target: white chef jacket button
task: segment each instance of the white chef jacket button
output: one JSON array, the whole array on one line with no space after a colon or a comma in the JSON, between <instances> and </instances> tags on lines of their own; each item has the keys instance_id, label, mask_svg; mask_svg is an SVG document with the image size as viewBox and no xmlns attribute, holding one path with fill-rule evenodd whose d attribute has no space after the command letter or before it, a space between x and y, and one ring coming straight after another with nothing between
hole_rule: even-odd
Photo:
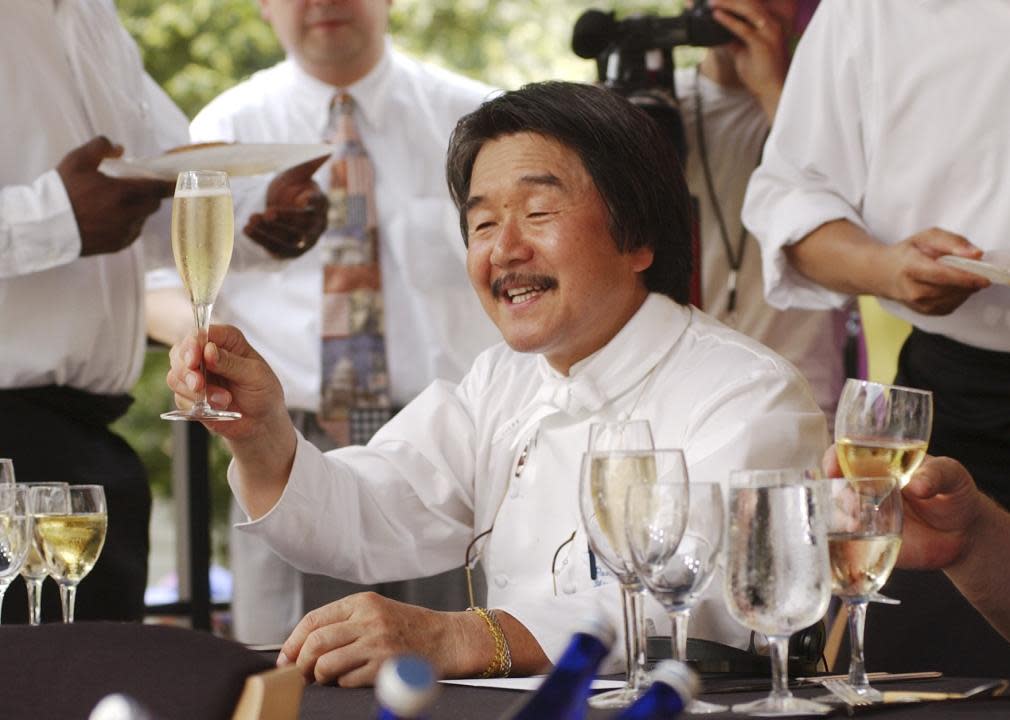
<instances>
[{"instance_id":1,"label":"white chef jacket button","mask_svg":"<svg viewBox=\"0 0 1010 720\"><path fill-rule=\"evenodd\" d=\"M508 577L504 574L500 574L495 576L494 581L495 585L499 588L503 588L508 585L509 581Z\"/></svg>"},{"instance_id":2,"label":"white chef jacket button","mask_svg":"<svg viewBox=\"0 0 1010 720\"><path fill-rule=\"evenodd\" d=\"M568 582L564 583L562 589L565 594L574 594L577 589L574 582Z\"/></svg>"}]
</instances>

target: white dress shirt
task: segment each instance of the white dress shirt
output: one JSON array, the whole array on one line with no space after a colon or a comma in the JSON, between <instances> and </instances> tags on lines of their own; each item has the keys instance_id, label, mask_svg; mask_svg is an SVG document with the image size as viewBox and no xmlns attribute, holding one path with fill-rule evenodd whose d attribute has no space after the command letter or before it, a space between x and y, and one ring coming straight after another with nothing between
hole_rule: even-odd
<instances>
[{"instance_id":1,"label":"white dress shirt","mask_svg":"<svg viewBox=\"0 0 1010 720\"><path fill-rule=\"evenodd\" d=\"M744 88L724 87L691 68L676 71L676 86L688 149L684 171L688 185L699 204L703 309L721 321L766 345L794 364L809 383L819 406L832 418L844 379L843 352L833 312L822 310L778 310L764 299L760 245L749 232L743 241L742 261L738 270L736 308L731 314L728 307L731 266L707 187L695 113L700 101L705 142L712 183L734 257L740 252L741 211L748 181L758 162L770 126L758 101Z\"/></svg>"},{"instance_id":2,"label":"white dress shirt","mask_svg":"<svg viewBox=\"0 0 1010 720\"><path fill-rule=\"evenodd\" d=\"M620 628L618 584L605 573L591 580L586 537L579 516L577 494L580 461L592 422L632 417L649 419L657 447L683 447L692 480L725 483L733 468L816 466L827 441L824 419L806 385L791 366L762 346L699 312L653 293L609 345L573 366L568 377L557 375L541 356L516 353L501 343L482 354L458 386L437 380L378 433L367 447L351 447L324 454L300 438L288 485L276 506L258 520L238 526L266 539L278 554L302 569L365 582L424 576L462 565L466 546L478 533L495 526L481 556L488 587L488 605L511 613L530 630L552 661L556 661L580 617L600 604ZM722 599L721 578L717 577L693 614L692 634L744 647L750 634L729 617ZM538 439L526 469L512 483L519 451L535 432ZM557 597L551 572L553 554L575 530L578 534L557 558ZM659 606L651 603L648 616L657 628L669 627Z\"/></svg>"},{"instance_id":3,"label":"white dress shirt","mask_svg":"<svg viewBox=\"0 0 1010 720\"><path fill-rule=\"evenodd\" d=\"M838 307L848 298L815 284L792 269L782 250L827 222L845 218L881 242L892 244L933 226L962 235L985 251L1010 249L1010 104L1006 90L1010 69L1010 5L1004 0L975 0L969 3L940 0L831 0L821 4L800 43L791 66L762 165L754 175L745 202L744 221L763 244L766 295L776 307ZM892 301L881 300L884 307L922 330L985 349L1010 352L1010 287L996 285L976 293L949 316L925 316Z\"/></svg>"},{"instance_id":4,"label":"white dress shirt","mask_svg":"<svg viewBox=\"0 0 1010 720\"><path fill-rule=\"evenodd\" d=\"M493 91L485 85L413 60L394 50L388 42L382 60L368 75L347 89L356 102L356 126L375 169L387 360L394 405L404 405L436 378L458 381L479 352L501 339L472 290L465 269L465 250L459 227L459 217L448 195L444 167L449 135L459 118L472 110ZM289 408L316 411L319 405L321 368L320 329L323 251L319 245L299 258L269 270L228 274L215 309L216 320L237 325L270 363L283 385ZM312 143L321 141L336 88L309 76L289 59L224 92L199 113L190 127L194 140ZM328 187L328 165L315 176L321 187Z\"/></svg>"},{"instance_id":5,"label":"white dress shirt","mask_svg":"<svg viewBox=\"0 0 1010 720\"><path fill-rule=\"evenodd\" d=\"M120 24L111 0L5 0L0 28L0 97L5 103L3 136L0 140L0 336L0 388L62 384L97 393L123 393L131 387L141 371L145 336L142 303L144 252L140 241L117 253L80 258L81 242L70 202L55 167L67 152L101 133L125 147L126 154L142 156L188 141L186 118L144 72L138 50ZM156 262L172 262L168 233L147 242ZM166 230L169 203L163 203L159 228Z\"/></svg>"}]
</instances>

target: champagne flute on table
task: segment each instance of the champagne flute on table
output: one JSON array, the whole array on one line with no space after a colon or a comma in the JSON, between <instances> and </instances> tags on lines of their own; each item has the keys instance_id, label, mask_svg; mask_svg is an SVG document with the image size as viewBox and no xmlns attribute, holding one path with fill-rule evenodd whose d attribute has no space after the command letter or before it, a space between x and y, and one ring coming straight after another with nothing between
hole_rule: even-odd
<instances>
[{"instance_id":1,"label":"champagne flute on table","mask_svg":"<svg viewBox=\"0 0 1010 720\"><path fill-rule=\"evenodd\" d=\"M896 562L901 544L902 502L898 478L889 476L881 478L853 478L829 480L828 538L833 592L843 600L847 609L851 653L848 682L859 695L871 701L882 701L882 695L870 686L865 670L863 644L866 611L869 600L886 582Z\"/></svg>"},{"instance_id":2,"label":"champagne flute on table","mask_svg":"<svg viewBox=\"0 0 1010 720\"><path fill-rule=\"evenodd\" d=\"M181 172L178 176L172 211L172 245L176 266L189 295L198 332L198 344L201 354L200 371L205 374L202 349L206 342L212 309L228 268L232 254L234 227L232 198L227 173L214 171L195 170ZM188 410L177 410L164 413L160 417L169 420L202 420L225 421L239 419L240 413L212 408L206 400L206 383L195 404Z\"/></svg>"},{"instance_id":3,"label":"champagne flute on table","mask_svg":"<svg viewBox=\"0 0 1010 720\"><path fill-rule=\"evenodd\" d=\"M892 476L898 480L899 489L905 486L926 455L931 432L933 411L933 397L930 391L848 378L844 386L835 415L835 435L836 451L842 472L845 477L877 477ZM875 591L868 600L899 605L899 601Z\"/></svg>"},{"instance_id":4,"label":"champagne flute on table","mask_svg":"<svg viewBox=\"0 0 1010 720\"><path fill-rule=\"evenodd\" d=\"M677 487L682 496L681 507L687 509L687 474L682 452L675 449L609 450L585 453L583 463L579 497L581 514L591 550L595 556L619 581L625 622L625 649L628 666L626 687L591 697L590 705L597 708L620 708L631 704L646 690L644 681L645 649L641 637L644 633L644 587L635 572L630 555L625 527L628 488L634 484L662 483ZM679 525L669 528L670 533L678 537L682 533L686 518L682 512Z\"/></svg>"},{"instance_id":5,"label":"champagne flute on table","mask_svg":"<svg viewBox=\"0 0 1010 720\"><path fill-rule=\"evenodd\" d=\"M622 591L622 598L626 660L626 666L629 680L628 687L638 688L647 682L646 661L647 638L644 623L644 591L640 591L637 596L630 597ZM643 419L633 420L625 419L616 421L592 423L590 427L587 451L592 452L597 451L654 449L654 443L649 422ZM608 703L609 693L593 702ZM595 563L595 550L590 546L590 557ZM618 702L623 702L619 696Z\"/></svg>"},{"instance_id":6,"label":"champagne flute on table","mask_svg":"<svg viewBox=\"0 0 1010 720\"><path fill-rule=\"evenodd\" d=\"M32 519L29 502L29 489L22 484L0 484L0 607L1 609L6 591L21 570L27 556L32 537Z\"/></svg>"},{"instance_id":7,"label":"champagne flute on table","mask_svg":"<svg viewBox=\"0 0 1010 720\"><path fill-rule=\"evenodd\" d=\"M746 627L768 637L772 670L772 690L767 698L732 706L732 712L760 716L783 716L801 714L824 714L832 711L831 706L796 697L788 690L788 642L790 635L818 621L828 609L831 588L824 504L825 485L811 470L735 470L730 476L727 548L724 589L727 606L732 617Z\"/></svg>"},{"instance_id":8,"label":"champagne flute on table","mask_svg":"<svg viewBox=\"0 0 1010 720\"><path fill-rule=\"evenodd\" d=\"M57 488L40 488L33 491L32 499L36 533L41 545L44 559L54 580L59 583L64 623L74 622L74 609L77 586L95 565L104 544L107 527L107 509L104 489L97 485L74 485L63 491Z\"/></svg>"},{"instance_id":9,"label":"champagne flute on table","mask_svg":"<svg viewBox=\"0 0 1010 720\"><path fill-rule=\"evenodd\" d=\"M708 587L715 573L723 543L725 509L721 484L709 482L693 482L688 485L687 508L683 506L684 495L676 485L658 482L654 484L636 484L629 489L627 505L626 532L635 570L647 589L664 607L671 619L672 658L686 663L689 616L692 609ZM728 707L693 698L685 710L688 714L705 714L727 711ZM677 541L676 529L684 524L683 517L686 512L686 525L682 537Z\"/></svg>"},{"instance_id":10,"label":"champagne flute on table","mask_svg":"<svg viewBox=\"0 0 1010 720\"><path fill-rule=\"evenodd\" d=\"M44 581L49 572L48 567L43 557L41 545L37 537L33 531L31 538L28 554L20 572L25 581L27 595L29 624L38 626L41 622L41 612L42 590ZM36 492L33 488L57 488L65 491L69 486L64 482L39 482L37 483L24 483L31 493ZM33 509L34 504L30 504Z\"/></svg>"}]
</instances>

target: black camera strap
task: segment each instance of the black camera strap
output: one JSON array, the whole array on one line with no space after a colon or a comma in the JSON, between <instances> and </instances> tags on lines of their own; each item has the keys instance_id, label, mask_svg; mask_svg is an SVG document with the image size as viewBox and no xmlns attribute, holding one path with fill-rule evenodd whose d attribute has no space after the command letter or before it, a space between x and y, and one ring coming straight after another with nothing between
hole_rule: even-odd
<instances>
[{"instance_id":1,"label":"black camera strap","mask_svg":"<svg viewBox=\"0 0 1010 720\"><path fill-rule=\"evenodd\" d=\"M737 282L745 251L748 232L741 219L740 232L736 247L731 244L724 216L715 189L708 155L703 116L704 116L699 64L695 70L695 121L696 137L709 201L716 218L722 243L730 268L728 283L728 313L732 315L736 311L737 297ZM764 142L761 142L761 149L755 162L755 169L760 162L763 151Z\"/></svg>"}]
</instances>

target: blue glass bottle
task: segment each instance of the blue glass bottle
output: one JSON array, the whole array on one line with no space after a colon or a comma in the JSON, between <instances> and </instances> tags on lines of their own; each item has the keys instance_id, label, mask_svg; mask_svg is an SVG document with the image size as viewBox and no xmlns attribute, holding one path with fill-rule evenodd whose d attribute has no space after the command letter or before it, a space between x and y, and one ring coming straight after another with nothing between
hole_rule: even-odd
<instances>
[{"instance_id":1,"label":"blue glass bottle","mask_svg":"<svg viewBox=\"0 0 1010 720\"><path fill-rule=\"evenodd\" d=\"M673 660L663 660L649 674L650 684L648 690L636 701L617 716L616 720L667 720L680 714L693 698L698 694L700 686L698 676L683 663Z\"/></svg>"},{"instance_id":2,"label":"blue glass bottle","mask_svg":"<svg viewBox=\"0 0 1010 720\"><path fill-rule=\"evenodd\" d=\"M535 693L515 714L508 716L513 720L581 720L586 716L587 700L592 682L600 665L608 654L615 639L615 632L612 626L601 617L593 617L586 620L584 624L574 635L552 671Z\"/></svg>"},{"instance_id":3,"label":"blue glass bottle","mask_svg":"<svg viewBox=\"0 0 1010 720\"><path fill-rule=\"evenodd\" d=\"M416 656L404 655L387 660L381 667L376 678L375 693L379 706L378 720L419 720L433 702L440 688L437 682L433 668L426 660Z\"/></svg>"}]
</instances>

